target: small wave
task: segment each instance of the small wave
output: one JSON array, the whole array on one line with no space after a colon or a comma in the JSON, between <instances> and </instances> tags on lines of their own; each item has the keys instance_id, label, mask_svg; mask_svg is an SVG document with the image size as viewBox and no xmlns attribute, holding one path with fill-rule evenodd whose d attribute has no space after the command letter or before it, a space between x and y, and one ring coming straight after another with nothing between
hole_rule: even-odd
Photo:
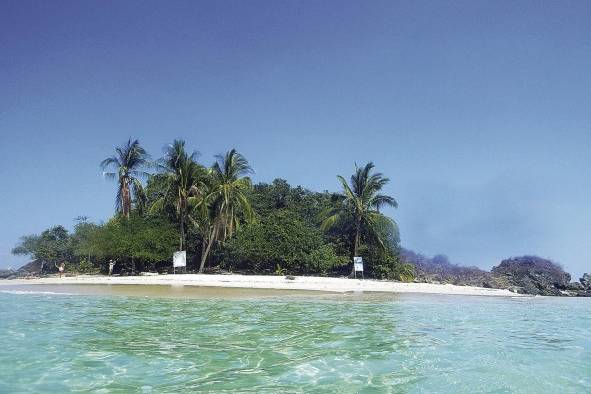
<instances>
[{"instance_id":1,"label":"small wave","mask_svg":"<svg viewBox=\"0 0 591 394\"><path fill-rule=\"evenodd\" d=\"M8 294L27 295L37 294L52 295L74 295L71 293L56 292L46 291L42 291L20 290L0 290L0 293Z\"/></svg>"}]
</instances>

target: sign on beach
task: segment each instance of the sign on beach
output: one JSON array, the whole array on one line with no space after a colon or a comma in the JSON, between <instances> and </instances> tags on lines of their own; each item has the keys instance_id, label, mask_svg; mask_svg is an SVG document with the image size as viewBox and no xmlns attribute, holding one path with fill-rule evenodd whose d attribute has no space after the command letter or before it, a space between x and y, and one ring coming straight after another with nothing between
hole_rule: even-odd
<instances>
[{"instance_id":1,"label":"sign on beach","mask_svg":"<svg viewBox=\"0 0 591 394\"><path fill-rule=\"evenodd\" d=\"M363 266L363 262L362 257L354 257L354 268L356 272L362 272L364 271Z\"/></svg>"},{"instance_id":2,"label":"sign on beach","mask_svg":"<svg viewBox=\"0 0 591 394\"><path fill-rule=\"evenodd\" d=\"M173 266L174 268L181 267L186 267L186 251L175 251L173 255Z\"/></svg>"},{"instance_id":3,"label":"sign on beach","mask_svg":"<svg viewBox=\"0 0 591 394\"><path fill-rule=\"evenodd\" d=\"M354 266L354 276L356 279L357 272L362 272L362 278L364 274L363 263L362 257L355 257L353 258Z\"/></svg>"}]
</instances>

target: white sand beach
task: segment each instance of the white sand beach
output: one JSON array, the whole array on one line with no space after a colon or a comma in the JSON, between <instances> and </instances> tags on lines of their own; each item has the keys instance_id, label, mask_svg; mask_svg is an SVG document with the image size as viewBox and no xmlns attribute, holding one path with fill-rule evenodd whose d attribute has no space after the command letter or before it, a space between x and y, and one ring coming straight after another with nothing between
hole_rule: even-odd
<instances>
[{"instance_id":1,"label":"white sand beach","mask_svg":"<svg viewBox=\"0 0 591 394\"><path fill-rule=\"evenodd\" d=\"M350 292L420 293L431 294L436 294L515 297L520 295L507 290L445 284L415 283L406 283L387 281L340 278L300 276L289 279L283 276L255 276L231 274L225 275L195 274L178 274L176 275L147 275L120 277L96 276L84 275L60 278L54 277L27 279L0 280L0 286L42 284L46 285L55 284L81 285L85 284L142 285L167 285L261 289L322 291L339 293Z\"/></svg>"}]
</instances>

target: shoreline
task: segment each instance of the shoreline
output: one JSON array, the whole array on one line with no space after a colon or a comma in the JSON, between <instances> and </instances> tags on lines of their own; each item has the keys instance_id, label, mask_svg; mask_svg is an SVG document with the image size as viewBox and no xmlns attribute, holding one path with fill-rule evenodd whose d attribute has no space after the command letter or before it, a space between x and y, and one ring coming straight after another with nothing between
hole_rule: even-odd
<instances>
[{"instance_id":1,"label":"shoreline","mask_svg":"<svg viewBox=\"0 0 591 394\"><path fill-rule=\"evenodd\" d=\"M56 277L0 280L0 287L15 285L58 285L63 284L74 285L159 285L259 289L286 290L316 291L336 293L364 292L389 293L411 293L457 295L492 296L497 297L520 297L524 295L511 292L509 290L447 284L415 283L408 283L367 279L356 279L325 277L297 276L292 280L282 276L273 276L226 274L179 274L169 275L147 275L120 277L116 276L84 275L60 278Z\"/></svg>"}]
</instances>

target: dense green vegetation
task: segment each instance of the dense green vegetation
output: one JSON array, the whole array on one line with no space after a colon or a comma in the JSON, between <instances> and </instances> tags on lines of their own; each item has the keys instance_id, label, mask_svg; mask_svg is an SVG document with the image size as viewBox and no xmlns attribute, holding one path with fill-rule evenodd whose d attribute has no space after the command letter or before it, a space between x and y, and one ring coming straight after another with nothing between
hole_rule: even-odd
<instances>
[{"instance_id":1,"label":"dense green vegetation","mask_svg":"<svg viewBox=\"0 0 591 394\"><path fill-rule=\"evenodd\" d=\"M86 272L105 271L109 259L117 260L116 273L128 274L150 270L171 271L171 256L175 250L187 250L189 271L199 272L221 270L250 273L326 275L350 275L353 256L363 256L366 276L409 281L414 278L414 267L410 264L401 262L398 229L394 221L379 211L384 206L398 206L393 197L383 194L382 190L389 180L380 173L375 172L373 162L356 169L349 182L342 176L337 177L342 189L341 193L315 192L299 187L293 187L281 179L253 185L249 176L253 171L245 157L233 149L217 157L210 167L198 163L196 152L188 152L184 141L176 140L166 148L163 157L153 162L137 140L129 140L100 164L106 177L117 181L115 215L105 223L91 223L85 218L79 218L71 234L62 226L53 227L37 235L24 236L12 252L50 263L66 262L70 269Z\"/></svg>"}]
</instances>

